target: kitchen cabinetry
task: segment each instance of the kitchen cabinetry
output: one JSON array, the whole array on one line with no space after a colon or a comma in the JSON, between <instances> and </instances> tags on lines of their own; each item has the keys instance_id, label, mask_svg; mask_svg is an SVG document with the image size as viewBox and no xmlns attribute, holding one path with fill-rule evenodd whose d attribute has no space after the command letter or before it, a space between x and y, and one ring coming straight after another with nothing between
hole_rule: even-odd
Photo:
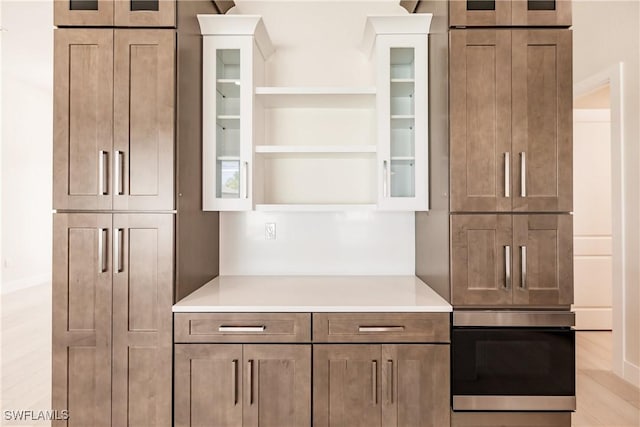
<instances>
[{"instance_id":1,"label":"kitchen cabinetry","mask_svg":"<svg viewBox=\"0 0 640 427\"><path fill-rule=\"evenodd\" d=\"M171 310L173 275L173 218L171 214L120 214L54 213L53 306L53 408L69 410L70 422L80 425L110 426L170 425L171 370L163 368L171 364L171 318L162 314Z\"/></svg>"},{"instance_id":2,"label":"kitchen cabinetry","mask_svg":"<svg viewBox=\"0 0 640 427\"><path fill-rule=\"evenodd\" d=\"M515 211L520 212L555 212L572 211L572 140L571 117L572 111L571 30L450 30L450 106L451 154L450 172L451 192L451 212Z\"/></svg>"},{"instance_id":3,"label":"kitchen cabinetry","mask_svg":"<svg viewBox=\"0 0 640 427\"><path fill-rule=\"evenodd\" d=\"M529 215L484 214L480 215L451 215L451 264L453 304L457 306L569 306L573 301L572 234L572 215L533 214Z\"/></svg>"},{"instance_id":4,"label":"kitchen cabinetry","mask_svg":"<svg viewBox=\"0 0 640 427\"><path fill-rule=\"evenodd\" d=\"M56 29L55 34L54 98L54 208L64 210L171 210L174 206L173 194L174 126L175 32L171 30L78 29Z\"/></svg>"},{"instance_id":5,"label":"kitchen cabinetry","mask_svg":"<svg viewBox=\"0 0 640 427\"><path fill-rule=\"evenodd\" d=\"M132 0L128 1L118 0L54 0L54 25L59 26L92 26L103 27L107 26L130 27L175 27L176 15L176 0Z\"/></svg>"},{"instance_id":6,"label":"kitchen cabinetry","mask_svg":"<svg viewBox=\"0 0 640 427\"><path fill-rule=\"evenodd\" d=\"M567 27L571 25L571 0L449 0L449 23L451 27L483 27L536 26L540 27L551 26Z\"/></svg>"}]
</instances>

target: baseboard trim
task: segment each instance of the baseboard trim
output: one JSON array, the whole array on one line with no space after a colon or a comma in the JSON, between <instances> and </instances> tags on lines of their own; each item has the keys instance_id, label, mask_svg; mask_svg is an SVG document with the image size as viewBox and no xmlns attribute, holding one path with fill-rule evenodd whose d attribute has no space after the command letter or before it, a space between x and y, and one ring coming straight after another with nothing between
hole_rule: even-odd
<instances>
[{"instance_id":1,"label":"baseboard trim","mask_svg":"<svg viewBox=\"0 0 640 427\"><path fill-rule=\"evenodd\" d=\"M573 307L571 310L575 312L576 318L576 330L612 330L612 323L613 319L611 307Z\"/></svg>"},{"instance_id":2,"label":"baseboard trim","mask_svg":"<svg viewBox=\"0 0 640 427\"><path fill-rule=\"evenodd\" d=\"M625 360L624 363L623 374L623 378L630 383L639 388L640 388L640 367L630 362Z\"/></svg>"},{"instance_id":3,"label":"baseboard trim","mask_svg":"<svg viewBox=\"0 0 640 427\"><path fill-rule=\"evenodd\" d=\"M46 284L51 282L52 278L51 273L46 274L38 275L16 280L6 282L1 284L1 294L3 295L19 291L33 287Z\"/></svg>"}]
</instances>

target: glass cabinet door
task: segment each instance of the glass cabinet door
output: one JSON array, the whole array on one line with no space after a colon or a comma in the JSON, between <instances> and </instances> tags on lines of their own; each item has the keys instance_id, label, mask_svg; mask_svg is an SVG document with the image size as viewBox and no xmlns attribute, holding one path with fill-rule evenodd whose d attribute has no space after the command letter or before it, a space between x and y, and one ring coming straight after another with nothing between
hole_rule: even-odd
<instances>
[{"instance_id":1,"label":"glass cabinet door","mask_svg":"<svg viewBox=\"0 0 640 427\"><path fill-rule=\"evenodd\" d=\"M382 166L381 184L382 188L379 194L379 207L384 210L426 210L428 187L426 169L428 164L427 157L427 65L426 36L390 36L379 36L377 41L378 83L378 105L379 133L378 150Z\"/></svg>"}]
</instances>

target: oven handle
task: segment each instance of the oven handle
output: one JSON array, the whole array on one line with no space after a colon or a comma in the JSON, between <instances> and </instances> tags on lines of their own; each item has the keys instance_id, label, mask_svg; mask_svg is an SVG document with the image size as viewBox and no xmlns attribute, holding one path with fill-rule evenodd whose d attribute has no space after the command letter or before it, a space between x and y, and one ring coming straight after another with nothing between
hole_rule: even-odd
<instances>
[{"instance_id":1,"label":"oven handle","mask_svg":"<svg viewBox=\"0 0 640 427\"><path fill-rule=\"evenodd\" d=\"M479 396L453 395L453 410L512 411L576 411L576 396Z\"/></svg>"}]
</instances>

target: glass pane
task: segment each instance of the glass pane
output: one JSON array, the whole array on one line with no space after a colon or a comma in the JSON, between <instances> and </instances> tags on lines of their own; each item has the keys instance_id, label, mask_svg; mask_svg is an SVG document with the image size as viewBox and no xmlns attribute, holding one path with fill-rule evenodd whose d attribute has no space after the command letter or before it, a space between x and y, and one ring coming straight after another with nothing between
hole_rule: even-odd
<instances>
[{"instance_id":1,"label":"glass pane","mask_svg":"<svg viewBox=\"0 0 640 427\"><path fill-rule=\"evenodd\" d=\"M130 11L159 11L159 0L130 0Z\"/></svg>"},{"instance_id":2,"label":"glass pane","mask_svg":"<svg viewBox=\"0 0 640 427\"><path fill-rule=\"evenodd\" d=\"M467 0L467 10L474 11L486 11L495 10L495 0Z\"/></svg>"},{"instance_id":3,"label":"glass pane","mask_svg":"<svg viewBox=\"0 0 640 427\"><path fill-rule=\"evenodd\" d=\"M97 11L98 9L98 0L70 0L70 10L93 10Z\"/></svg>"},{"instance_id":4,"label":"glass pane","mask_svg":"<svg viewBox=\"0 0 640 427\"><path fill-rule=\"evenodd\" d=\"M415 134L414 130L415 116L415 100L414 96L415 88L415 53L413 48L391 48L390 56L391 60L390 69L391 80L390 85L390 105L391 121L390 150L391 154L390 165L390 191L391 197L415 197Z\"/></svg>"},{"instance_id":5,"label":"glass pane","mask_svg":"<svg viewBox=\"0 0 640 427\"><path fill-rule=\"evenodd\" d=\"M240 53L239 49L223 49L217 51L216 60L216 110L217 114L216 121L217 126L216 141L217 171L218 171L216 192L218 198L240 198L240 192Z\"/></svg>"},{"instance_id":6,"label":"glass pane","mask_svg":"<svg viewBox=\"0 0 640 427\"><path fill-rule=\"evenodd\" d=\"M527 4L528 10L552 10L550 11L556 10L556 1L554 0L528 0Z\"/></svg>"}]
</instances>

